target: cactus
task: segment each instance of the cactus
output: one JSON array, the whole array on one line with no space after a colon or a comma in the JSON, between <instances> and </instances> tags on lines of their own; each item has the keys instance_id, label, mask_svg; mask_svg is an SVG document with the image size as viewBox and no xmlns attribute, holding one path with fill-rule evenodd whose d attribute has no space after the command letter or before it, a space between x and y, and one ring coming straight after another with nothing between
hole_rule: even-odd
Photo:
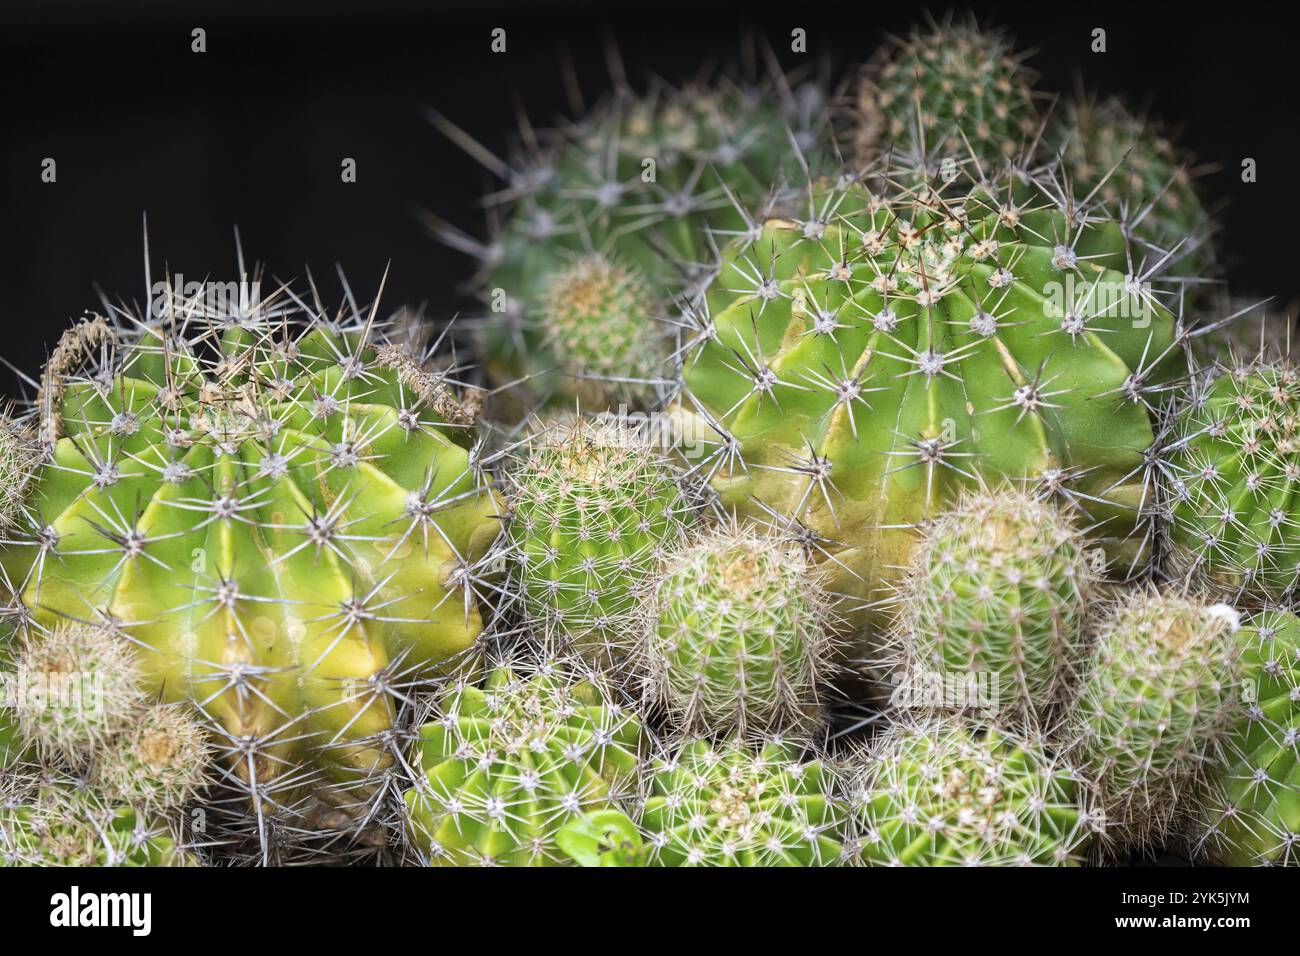
<instances>
[{"instance_id":1,"label":"cactus","mask_svg":"<svg viewBox=\"0 0 1300 956\"><path fill-rule=\"evenodd\" d=\"M1201 812L1199 849L1220 865L1300 865L1300 753L1297 749L1297 735L1300 731L1300 620L1293 613L1272 609L1253 617L1237 636L1241 650L1242 692L1235 700L1233 724L1209 780Z\"/></svg>"},{"instance_id":2,"label":"cactus","mask_svg":"<svg viewBox=\"0 0 1300 956\"><path fill-rule=\"evenodd\" d=\"M778 75L771 84L751 87L725 79L676 90L660 87L641 97L623 87L617 96L568 129L538 136L527 130L527 148L503 163L439 115L434 123L507 182L498 198L500 231L485 245L438 221L434 229L448 244L474 253L481 259L482 296L487 304L483 349L490 377L528 398L572 408L574 397L583 397L588 411L650 402L657 383L671 379L672 302L677 295L691 291L708 274L713 258L710 231L743 232L783 178L802 176L799 153L816 154L824 132L824 109L818 87L810 82L793 89ZM594 263L602 276L598 295L589 284Z\"/></svg>"},{"instance_id":3,"label":"cactus","mask_svg":"<svg viewBox=\"0 0 1300 956\"><path fill-rule=\"evenodd\" d=\"M819 684L829 669L834 646L826 627L830 603L798 545L777 535L746 532L724 527L690 542L665 558L662 572L651 587L644 642L639 654L650 699L662 705L677 728L691 732L749 736L806 729L819 715Z\"/></svg>"},{"instance_id":4,"label":"cactus","mask_svg":"<svg viewBox=\"0 0 1300 956\"><path fill-rule=\"evenodd\" d=\"M1041 720L1070 684L1082 656L1081 623L1088 602L1093 576L1081 536L1068 518L1050 505L1014 488L968 493L926 528L902 588L893 665L907 679L926 673L988 682L994 711L1007 721ZM975 702L948 702L960 706Z\"/></svg>"},{"instance_id":5,"label":"cactus","mask_svg":"<svg viewBox=\"0 0 1300 956\"><path fill-rule=\"evenodd\" d=\"M1300 409L1300 375L1286 362L1245 365L1195 379L1164 448L1167 555L1172 572L1189 577L1226 598L1254 604L1284 604L1293 599L1300 567L1299 521L1293 491L1300 486L1300 444L1297 439L1297 413Z\"/></svg>"},{"instance_id":6,"label":"cactus","mask_svg":"<svg viewBox=\"0 0 1300 956\"><path fill-rule=\"evenodd\" d=\"M94 793L62 780L48 780L0 796L0 866L102 867L107 866L187 866L199 863L194 854L182 846L167 823L148 817L130 806L107 803Z\"/></svg>"},{"instance_id":7,"label":"cactus","mask_svg":"<svg viewBox=\"0 0 1300 956\"><path fill-rule=\"evenodd\" d=\"M654 447L651 435L614 417L561 418L525 441L505 477L510 513L508 557L512 560L512 584L527 617L547 636L571 645L595 664L613 667L632 651L640 590L656 569L663 552L681 537L690 510L675 470Z\"/></svg>"},{"instance_id":8,"label":"cactus","mask_svg":"<svg viewBox=\"0 0 1300 956\"><path fill-rule=\"evenodd\" d=\"M194 700L215 730L227 783L244 788L258 826L298 788L329 782L356 804L375 791L369 778L393 766L401 748L392 742L396 705L413 679L438 676L473 646L482 626L473 594L484 554L499 531L496 500L476 466L471 411L455 399L446 373L428 368L422 357L386 340L385 324L351 306L332 319L282 288L264 299L258 281L240 284L239 302L201 302L160 296L145 315L87 319L64 335L44 371L37 403L48 453L29 490L30 521L0 551L15 615L39 631L66 619L101 621L133 644L147 690L169 701Z\"/></svg>"},{"instance_id":9,"label":"cactus","mask_svg":"<svg viewBox=\"0 0 1300 956\"><path fill-rule=\"evenodd\" d=\"M841 863L845 821L838 802L837 779L831 767L816 759L804 760L793 746L774 740L761 747L739 742L719 744L699 739L689 740L653 760L647 769L638 821L648 846L649 866L831 866Z\"/></svg>"},{"instance_id":10,"label":"cactus","mask_svg":"<svg viewBox=\"0 0 1300 956\"><path fill-rule=\"evenodd\" d=\"M1092 198L1130 226L1140 269L1168 256L1165 275L1201 281L1214 276L1215 256L1211 239L1213 225L1195 190L1190 162L1150 118L1133 114L1117 99L1081 98L1067 102L1045 131L1046 146L1062 157L1076 196ZM1189 298L1199 291L1193 284L1185 290Z\"/></svg>"},{"instance_id":11,"label":"cactus","mask_svg":"<svg viewBox=\"0 0 1300 956\"><path fill-rule=\"evenodd\" d=\"M562 658L534 666L503 666L491 670L481 688L461 681L444 692L421 730L413 763L418 777L405 795L410 840L421 861L433 865L562 865L569 860L556 841L564 827L589 811L615 807L635 776L641 730L637 716L614 700L597 677L589 677L580 665Z\"/></svg>"},{"instance_id":12,"label":"cactus","mask_svg":"<svg viewBox=\"0 0 1300 956\"><path fill-rule=\"evenodd\" d=\"M806 218L768 220L758 235L731 244L685 348L682 391L671 408L680 433L705 451L699 466L727 506L767 524L776 516L820 552L829 591L857 599L846 621L858 627L884 624L876 607L892 594L916 544L916 527L952 503L963 488L1008 477L1075 510L1119 570L1141 567L1146 554L1145 523L1156 391L1184 362L1173 316L1126 274L1125 241L1118 223L1063 211L1049 198L950 182L940 190L887 185L873 194L863 183L843 180L815 191Z\"/></svg>"},{"instance_id":13,"label":"cactus","mask_svg":"<svg viewBox=\"0 0 1300 956\"><path fill-rule=\"evenodd\" d=\"M1237 612L1223 604L1210 605L1193 597L1140 589L1123 596L1097 624L1096 644L1086 679L1073 706L1067 735L1079 762L1097 784L1105 815L1105 850L1152 848L1170 833L1190 809L1188 798L1203 782L1206 770L1214 763L1233 718L1238 693Z\"/></svg>"},{"instance_id":14,"label":"cactus","mask_svg":"<svg viewBox=\"0 0 1300 956\"><path fill-rule=\"evenodd\" d=\"M38 462L39 448L26 421L14 418L9 410L0 409L0 535L7 534L19 518L20 511L23 506L24 492L30 476Z\"/></svg>"},{"instance_id":15,"label":"cactus","mask_svg":"<svg viewBox=\"0 0 1300 956\"><path fill-rule=\"evenodd\" d=\"M30 632L16 660L10 680L17 704L14 709L19 734L43 762L61 762L73 767L86 767L108 744L110 737L128 731L143 708L142 676L135 649L121 636L105 626L63 621L44 633Z\"/></svg>"},{"instance_id":16,"label":"cactus","mask_svg":"<svg viewBox=\"0 0 1300 956\"><path fill-rule=\"evenodd\" d=\"M208 784L211 755L204 727L186 705L156 704L144 710L136 723L113 740L96 755L91 780L92 785L109 800L152 811L167 811L185 805Z\"/></svg>"},{"instance_id":17,"label":"cactus","mask_svg":"<svg viewBox=\"0 0 1300 956\"><path fill-rule=\"evenodd\" d=\"M1202 320L1192 332L1191 351L1198 367L1205 370L1212 367L1233 368L1250 362L1277 363L1286 361L1292 355L1292 342L1297 340L1295 326L1297 309L1294 303L1288 308L1280 308L1271 300L1220 293L1214 297L1214 304L1205 309Z\"/></svg>"},{"instance_id":18,"label":"cactus","mask_svg":"<svg viewBox=\"0 0 1300 956\"><path fill-rule=\"evenodd\" d=\"M907 37L880 48L861 71L857 86L853 141L858 161L871 162L884 155L907 170L929 169L949 159L949 168L968 163L979 167L979 174L997 174L1008 161L1021 158L1035 142L1040 125L1033 87L1037 76L1022 64L1009 39L999 32L982 30L973 22L961 23L950 20L913 29Z\"/></svg>"},{"instance_id":19,"label":"cactus","mask_svg":"<svg viewBox=\"0 0 1300 956\"><path fill-rule=\"evenodd\" d=\"M975 732L958 719L934 717L914 723L897 723L875 740L854 764L847 797L855 824L855 840L862 864L888 866L1072 865L1079 863L1094 834L1095 820L1086 783L1068 763L1051 755L1040 738L994 729Z\"/></svg>"}]
</instances>

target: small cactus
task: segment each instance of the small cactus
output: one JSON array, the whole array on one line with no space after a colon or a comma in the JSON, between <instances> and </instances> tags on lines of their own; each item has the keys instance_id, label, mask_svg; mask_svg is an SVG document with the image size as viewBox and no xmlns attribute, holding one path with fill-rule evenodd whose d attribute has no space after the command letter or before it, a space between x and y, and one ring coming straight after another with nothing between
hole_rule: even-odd
<instances>
[{"instance_id":1,"label":"small cactus","mask_svg":"<svg viewBox=\"0 0 1300 956\"><path fill-rule=\"evenodd\" d=\"M845 817L838 803L837 778L831 767L817 759L804 759L792 745L774 741L760 747L738 742L719 744L695 738L653 760L645 771L645 789L638 820L649 849L649 866L829 866L840 864L845 836Z\"/></svg>"},{"instance_id":2,"label":"small cactus","mask_svg":"<svg viewBox=\"0 0 1300 956\"><path fill-rule=\"evenodd\" d=\"M0 409L0 534L4 534L14 526L23 505L25 487L39 460L39 447L34 438L28 422L13 417L9 411Z\"/></svg>"},{"instance_id":3,"label":"small cactus","mask_svg":"<svg viewBox=\"0 0 1300 956\"><path fill-rule=\"evenodd\" d=\"M1166 550L1173 572L1186 576L1226 598L1255 605L1284 604L1294 599L1300 575L1300 511L1295 494L1300 485L1300 372L1287 362L1244 365L1193 381L1189 395L1165 446Z\"/></svg>"},{"instance_id":4,"label":"small cactus","mask_svg":"<svg viewBox=\"0 0 1300 956\"><path fill-rule=\"evenodd\" d=\"M649 697L666 709L670 721L686 732L752 736L805 727L819 717L819 683L825 678L834 645L827 628L830 601L800 547L776 534L723 528L709 533L669 554L652 589L640 656Z\"/></svg>"},{"instance_id":5,"label":"small cactus","mask_svg":"<svg viewBox=\"0 0 1300 956\"><path fill-rule=\"evenodd\" d=\"M539 310L544 339L581 404L592 409L615 407L621 402L638 408L653 405L656 382L670 373L668 325L654 320L652 297L641 274L596 253L581 258L550 279Z\"/></svg>"},{"instance_id":6,"label":"small cactus","mask_svg":"<svg viewBox=\"0 0 1300 956\"><path fill-rule=\"evenodd\" d=\"M110 800L153 811L172 810L189 802L207 784L212 756L203 726L186 705L155 704L144 711L137 720L97 755L91 777L92 784Z\"/></svg>"},{"instance_id":7,"label":"small cactus","mask_svg":"<svg viewBox=\"0 0 1300 956\"><path fill-rule=\"evenodd\" d=\"M988 682L989 699L979 702L1005 719L1040 719L1070 683L1082 655L1081 623L1094 577L1081 536L1067 517L1050 504L1013 487L969 493L927 527L902 587L893 665L897 674L910 681L923 674ZM978 701L947 702L960 708Z\"/></svg>"},{"instance_id":8,"label":"small cactus","mask_svg":"<svg viewBox=\"0 0 1300 956\"><path fill-rule=\"evenodd\" d=\"M14 673L10 677L17 699L16 714L19 734L44 762L63 762L72 767L87 767L114 735L128 731L144 706L143 678L134 648L120 635L104 625L63 622L44 632L31 632L17 656Z\"/></svg>"},{"instance_id":9,"label":"small cactus","mask_svg":"<svg viewBox=\"0 0 1300 956\"><path fill-rule=\"evenodd\" d=\"M632 651L639 592L658 565L664 551L681 537L689 509L676 472L646 434L611 417L562 419L528 439L505 476L511 513L509 536L513 583L526 616L547 636L569 644L593 662L605 666L619 662Z\"/></svg>"},{"instance_id":10,"label":"small cactus","mask_svg":"<svg viewBox=\"0 0 1300 956\"><path fill-rule=\"evenodd\" d=\"M914 28L908 36L880 49L864 68L858 84L855 145L859 159L867 162L887 153L909 169L927 168L942 160L978 164L986 174L997 174L1004 163L1021 155L1034 140L1039 124L1033 89L1036 76L1024 66L1009 39L1000 33L980 29L976 24L950 21Z\"/></svg>"},{"instance_id":11,"label":"small cactus","mask_svg":"<svg viewBox=\"0 0 1300 956\"><path fill-rule=\"evenodd\" d=\"M431 865L546 866L570 862L556 840L566 825L590 811L612 808L630 786L636 773L641 726L634 713L615 702L596 678L588 679L580 666L568 661L550 661L534 667L497 667L490 672L481 688L461 681L443 693L419 733L414 762L418 777L406 795L408 837L421 861Z\"/></svg>"},{"instance_id":12,"label":"small cactus","mask_svg":"<svg viewBox=\"0 0 1300 956\"><path fill-rule=\"evenodd\" d=\"M1300 617L1274 608L1256 616L1238 633L1242 671L1241 692L1234 700L1234 721L1208 782L1200 818L1199 849L1220 865L1300 865L1300 624Z\"/></svg>"},{"instance_id":13,"label":"small cactus","mask_svg":"<svg viewBox=\"0 0 1300 956\"><path fill-rule=\"evenodd\" d=\"M1231 726L1239 695L1236 633L1240 618L1234 609L1179 594L1137 590L1123 596L1096 625L1096 643L1086 677L1072 709L1068 738L1073 742L1079 763L1097 785L1105 816L1106 850L1150 848L1168 835L1189 809L1188 800L1220 753L1223 738Z\"/></svg>"},{"instance_id":14,"label":"small cactus","mask_svg":"<svg viewBox=\"0 0 1300 956\"><path fill-rule=\"evenodd\" d=\"M965 866L1070 865L1079 863L1094 831L1089 789L1076 770L1066 762L1052 756L1041 739L998 730L974 731L955 717L933 717L914 723L898 723L877 738L857 761L847 787L860 863L882 866Z\"/></svg>"}]
</instances>

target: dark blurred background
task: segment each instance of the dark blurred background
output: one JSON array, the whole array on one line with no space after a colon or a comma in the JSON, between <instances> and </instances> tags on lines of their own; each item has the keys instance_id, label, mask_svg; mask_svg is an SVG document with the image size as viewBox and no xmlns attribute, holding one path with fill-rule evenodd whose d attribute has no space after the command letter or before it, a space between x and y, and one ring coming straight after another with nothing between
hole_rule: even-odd
<instances>
[{"instance_id":1,"label":"dark blurred background","mask_svg":"<svg viewBox=\"0 0 1300 956\"><path fill-rule=\"evenodd\" d=\"M459 288L472 272L469 260L429 239L414 212L423 207L474 232L483 225L477 198L493 183L480 167L421 119L420 104L432 104L494 150L503 148L521 103L535 122L545 123L566 110L562 58L571 57L589 102L607 83L603 40L612 35L633 80L654 72L676 79L692 75L706 59L735 60L744 28L766 35L788 67L827 57L836 76L871 52L887 32L904 33L927 7L905 3L635 2L336 0L10 3L0 6L0 355L33 371L71 318L97 303L93 282L115 296L143 298L141 213L148 212L155 275L165 265L191 278L236 279L232 226L239 224L247 252L282 277L300 275L308 264L334 297L333 265L342 263L360 295L371 295L387 262L392 261L386 305L427 303L433 317L471 307ZM1095 2L1087 4L992 3L973 8L983 22L1010 28L1042 77L1041 88L1069 93L1079 77L1100 93L1122 93L1182 130L1181 142L1217 170L1202 180L1208 202L1224 205L1224 251L1234 289L1290 302L1300 286L1293 236L1300 208L1293 164L1300 151L1292 52L1281 9L1238 2L1211 17L1159 5ZM788 39L794 26L807 30L808 55L791 54ZM508 53L489 52L490 30L507 29ZM1241 183L1241 158L1257 159L1258 183ZM1089 52L1094 27L1107 30L1108 53ZM340 182L342 158L357 159L358 182ZM207 53L191 53L191 29L207 30ZM43 158L57 160L57 184L40 182ZM12 394L18 381L0 370L0 389Z\"/></svg>"}]
</instances>

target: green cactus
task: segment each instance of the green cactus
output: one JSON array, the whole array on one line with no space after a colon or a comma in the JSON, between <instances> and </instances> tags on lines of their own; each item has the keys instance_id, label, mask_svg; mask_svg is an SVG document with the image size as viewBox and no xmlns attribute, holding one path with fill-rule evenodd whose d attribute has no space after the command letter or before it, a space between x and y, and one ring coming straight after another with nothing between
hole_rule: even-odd
<instances>
[{"instance_id":1,"label":"green cactus","mask_svg":"<svg viewBox=\"0 0 1300 956\"><path fill-rule=\"evenodd\" d=\"M508 556L512 564L512 584L525 613L545 636L570 645L596 664L609 667L622 661L633 649L640 591L656 569L664 551L681 537L690 511L676 472L645 431L613 417L562 418L525 441L505 477L510 512Z\"/></svg>"},{"instance_id":2,"label":"green cactus","mask_svg":"<svg viewBox=\"0 0 1300 956\"><path fill-rule=\"evenodd\" d=\"M412 679L438 676L473 646L482 626L473 593L485 552L500 530L496 500L476 466L469 410L455 399L442 374L386 338L385 324L350 307L330 321L282 290L262 299L257 283L242 283L239 301L207 304L161 296L146 316L128 316L118 325L96 316L65 333L44 371L38 403L47 458L32 480L27 510L33 519L0 550L15 615L29 628L48 629L66 619L104 621L134 645L148 693L197 703L216 732L228 783L245 789L258 821L290 802L289 791L330 781L356 804L375 791L370 777L393 766L401 751L392 740L397 703Z\"/></svg>"},{"instance_id":3,"label":"green cactus","mask_svg":"<svg viewBox=\"0 0 1300 956\"><path fill-rule=\"evenodd\" d=\"M477 254L482 262L482 296L487 304L483 349L490 377L501 384L521 384L514 393L572 409L575 396L585 399L589 412L623 405L642 406L654 397L655 383L671 380L672 301L705 278L713 260L710 230L725 234L747 230L784 179L802 177L799 150L814 164L826 130L823 97L812 82L793 89L780 76L770 84L751 87L725 79L675 90L660 86L644 97L625 90L581 121L549 137L528 136L528 148L502 163L439 115L435 123L506 181L499 233L484 245L439 222L435 230L451 245ZM594 255L617 271L619 279L600 295L575 296L571 285Z\"/></svg>"},{"instance_id":4,"label":"green cactus","mask_svg":"<svg viewBox=\"0 0 1300 956\"><path fill-rule=\"evenodd\" d=\"M113 736L128 731L140 715L145 698L138 654L128 641L105 626L63 622L44 633L31 632L16 656L14 672L7 676L16 701L14 711L19 735L43 762L61 762L77 768L87 767Z\"/></svg>"},{"instance_id":5,"label":"green cactus","mask_svg":"<svg viewBox=\"0 0 1300 956\"><path fill-rule=\"evenodd\" d=\"M692 541L667 556L650 592L644 642L639 654L650 699L663 706L674 725L688 732L751 736L806 729L819 718L819 685L829 669L834 645L827 628L830 601L797 543L773 534L748 532L723 527Z\"/></svg>"},{"instance_id":6,"label":"green cactus","mask_svg":"<svg viewBox=\"0 0 1300 956\"><path fill-rule=\"evenodd\" d=\"M1194 188L1189 156L1183 156L1152 119L1131 113L1118 99L1083 98L1066 102L1045 132L1045 145L1061 157L1077 197L1091 197L1131 227L1136 253L1144 262L1135 264L1141 271L1168 255L1166 275L1204 281L1216 272L1212 238L1213 225ZM1194 284L1186 288L1188 299L1200 291Z\"/></svg>"},{"instance_id":7,"label":"green cactus","mask_svg":"<svg viewBox=\"0 0 1300 956\"><path fill-rule=\"evenodd\" d=\"M857 86L853 138L856 155L860 162L870 162L884 156L909 171L930 168L943 161L978 166L981 174L996 175L1007 162L1021 157L1036 140L1040 125L1033 87L1037 76L1023 65L1009 38L998 32L982 30L973 22L961 23L950 20L913 29L906 39L898 38L879 49L863 68Z\"/></svg>"},{"instance_id":8,"label":"green cactus","mask_svg":"<svg viewBox=\"0 0 1300 956\"><path fill-rule=\"evenodd\" d=\"M950 717L896 724L874 741L856 764L846 796L856 825L855 838L862 864L885 866L959 866L1070 865L1079 863L1094 834L1096 821L1090 806L1090 791L1076 770L1049 753L1041 739L994 729L978 732Z\"/></svg>"},{"instance_id":9,"label":"green cactus","mask_svg":"<svg viewBox=\"0 0 1300 956\"><path fill-rule=\"evenodd\" d=\"M1198 847L1219 865L1300 865L1300 751L1296 748L1300 730L1300 619L1290 612L1272 609L1253 617L1237 636L1241 650L1242 692L1235 701L1233 724L1210 777L1200 817L1202 831Z\"/></svg>"},{"instance_id":10,"label":"green cactus","mask_svg":"<svg viewBox=\"0 0 1300 956\"><path fill-rule=\"evenodd\" d=\"M1293 491L1300 486L1300 440L1297 415L1300 410L1300 374L1287 362L1244 365L1195 379L1165 446L1163 469L1165 479L1167 554L1171 568L1226 597L1256 605L1281 604L1293 600L1300 568L1300 517Z\"/></svg>"},{"instance_id":11,"label":"green cactus","mask_svg":"<svg viewBox=\"0 0 1300 956\"><path fill-rule=\"evenodd\" d=\"M208 785L212 755L205 729L186 704L154 704L143 711L133 725L111 741L96 754L91 777L91 784L109 800L152 811L167 811L185 805Z\"/></svg>"},{"instance_id":12,"label":"green cactus","mask_svg":"<svg viewBox=\"0 0 1300 956\"><path fill-rule=\"evenodd\" d=\"M405 795L409 838L422 862L432 865L548 866L570 862L557 841L561 830L590 811L613 808L631 785L636 772L641 728L634 713L615 702L597 678L588 677L581 666L565 660L550 660L533 668L501 667L491 670L482 688L461 681L442 694L428 722L421 728L414 762L417 778Z\"/></svg>"},{"instance_id":13,"label":"green cactus","mask_svg":"<svg viewBox=\"0 0 1300 956\"><path fill-rule=\"evenodd\" d=\"M698 739L686 741L678 748L653 760L647 770L638 821L649 849L649 866L828 866L840 864L845 834L845 819L837 800L837 779L831 767L818 760L804 760L791 745L773 741L759 748L737 742L720 744Z\"/></svg>"},{"instance_id":14,"label":"green cactus","mask_svg":"<svg viewBox=\"0 0 1300 956\"><path fill-rule=\"evenodd\" d=\"M31 474L38 463L39 447L32 434L27 421L14 418L8 409L0 409L0 535L7 534L18 520L23 505L25 489Z\"/></svg>"},{"instance_id":15,"label":"green cactus","mask_svg":"<svg viewBox=\"0 0 1300 956\"><path fill-rule=\"evenodd\" d=\"M181 845L168 825L128 806L105 802L92 791L78 789L68 781L46 781L34 787L0 795L0 866L91 867L118 866L188 866L199 864L196 856Z\"/></svg>"},{"instance_id":16,"label":"green cactus","mask_svg":"<svg viewBox=\"0 0 1300 956\"><path fill-rule=\"evenodd\" d=\"M1105 815L1105 846L1108 851L1157 846L1190 811L1189 800L1220 753L1224 736L1232 724L1238 693L1237 612L1223 604L1211 605L1191 597L1142 589L1125 594L1097 624L1096 642L1086 677L1071 712L1067 736L1081 766L1096 783Z\"/></svg>"},{"instance_id":17,"label":"green cactus","mask_svg":"<svg viewBox=\"0 0 1300 956\"><path fill-rule=\"evenodd\" d=\"M901 591L893 664L896 674L912 681L925 674L986 682L989 698L979 703L1006 720L1042 720L1071 682L1083 655L1081 625L1094 577L1081 535L1065 514L1019 489L1013 487L965 494L955 506L926 527ZM947 702L962 710L977 700Z\"/></svg>"},{"instance_id":18,"label":"green cactus","mask_svg":"<svg viewBox=\"0 0 1300 956\"><path fill-rule=\"evenodd\" d=\"M883 626L878 608L891 596L916 544L915 528L953 502L962 489L1007 478L1071 507L1120 570L1143 565L1149 450L1153 440L1153 389L1183 366L1174 317L1126 274L1125 243L1120 225L1075 213L1068 217L1049 199L951 183L939 190L840 182L815 191L806 219L769 219L759 234L729 245L684 352L683 387L671 410L684 442L702 450L696 469L710 477L724 504L767 524L776 516L820 550L828 590L855 599L849 624Z\"/></svg>"}]
</instances>

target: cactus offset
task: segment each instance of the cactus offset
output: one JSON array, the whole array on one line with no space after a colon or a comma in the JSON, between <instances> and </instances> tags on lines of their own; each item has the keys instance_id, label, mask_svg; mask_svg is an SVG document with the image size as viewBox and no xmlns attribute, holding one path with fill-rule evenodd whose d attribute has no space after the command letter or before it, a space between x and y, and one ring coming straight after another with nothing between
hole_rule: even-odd
<instances>
[{"instance_id":1,"label":"cactus offset","mask_svg":"<svg viewBox=\"0 0 1300 956\"><path fill-rule=\"evenodd\" d=\"M1202 831L1198 846L1217 864L1235 866L1300 864L1300 659L1300 620L1292 613L1272 609L1255 616L1237 635L1241 650L1242 692L1235 699L1233 724L1210 776L1200 815Z\"/></svg>"},{"instance_id":2,"label":"cactus offset","mask_svg":"<svg viewBox=\"0 0 1300 956\"><path fill-rule=\"evenodd\" d=\"M989 681L994 710L1005 718L1018 720L1042 718L1070 683L1082 655L1081 625L1093 577L1079 532L1052 505L1012 488L968 494L927 527L901 591L894 666L905 679L930 674Z\"/></svg>"},{"instance_id":3,"label":"cactus offset","mask_svg":"<svg viewBox=\"0 0 1300 956\"><path fill-rule=\"evenodd\" d=\"M1189 597L1138 589L1124 596L1096 625L1096 644L1086 677L1073 706L1068 734L1082 766L1096 783L1105 814L1105 841L1108 850L1151 847L1167 836L1190 808L1188 802L1219 754L1224 736L1230 728L1239 692L1236 632L1240 622L1236 612L1224 605L1211 605Z\"/></svg>"},{"instance_id":4,"label":"cactus offset","mask_svg":"<svg viewBox=\"0 0 1300 956\"><path fill-rule=\"evenodd\" d=\"M1293 495L1300 482L1300 373L1287 362L1243 366L1196 378L1165 447L1166 522L1167 552L1171 568L1224 596L1260 605L1292 601L1300 571L1300 515Z\"/></svg>"},{"instance_id":5,"label":"cactus offset","mask_svg":"<svg viewBox=\"0 0 1300 956\"><path fill-rule=\"evenodd\" d=\"M643 431L614 419L599 417L562 419L527 439L505 475L510 508L509 541L514 585L526 616L547 636L572 645L589 659L604 666L620 662L633 648L639 593L658 566L662 553L681 537L689 511L676 472Z\"/></svg>"},{"instance_id":6,"label":"cactus offset","mask_svg":"<svg viewBox=\"0 0 1300 956\"><path fill-rule=\"evenodd\" d=\"M184 704L156 704L143 711L136 723L102 748L96 756L91 776L91 784L108 799L151 811L168 811L184 805L202 791L209 781L211 753L202 724Z\"/></svg>"},{"instance_id":7,"label":"cactus offset","mask_svg":"<svg viewBox=\"0 0 1300 956\"><path fill-rule=\"evenodd\" d=\"M666 709L669 719L681 729L699 733L749 736L806 729L819 717L819 683L825 678L834 646L827 629L830 602L798 544L776 535L724 528L705 535L666 556L661 573L650 590L641 659L649 698Z\"/></svg>"},{"instance_id":8,"label":"cactus offset","mask_svg":"<svg viewBox=\"0 0 1300 956\"><path fill-rule=\"evenodd\" d=\"M898 723L873 742L857 764L848 795L856 826L855 839L863 864L897 866L1073 865L1080 862L1094 831L1095 820L1089 805L1090 791L1078 773L1065 762L1050 755L1041 739L993 729L977 733L955 718L933 718L913 724Z\"/></svg>"},{"instance_id":9,"label":"cactus offset","mask_svg":"<svg viewBox=\"0 0 1300 956\"><path fill-rule=\"evenodd\" d=\"M600 682L573 661L553 660L534 666L504 666L491 670L481 688L462 681L444 692L420 732L413 764L418 776L406 794L408 836L421 860L430 865L548 866L569 862L556 839L565 826L588 812L615 806L635 777L641 728L635 714L616 703Z\"/></svg>"}]
</instances>

